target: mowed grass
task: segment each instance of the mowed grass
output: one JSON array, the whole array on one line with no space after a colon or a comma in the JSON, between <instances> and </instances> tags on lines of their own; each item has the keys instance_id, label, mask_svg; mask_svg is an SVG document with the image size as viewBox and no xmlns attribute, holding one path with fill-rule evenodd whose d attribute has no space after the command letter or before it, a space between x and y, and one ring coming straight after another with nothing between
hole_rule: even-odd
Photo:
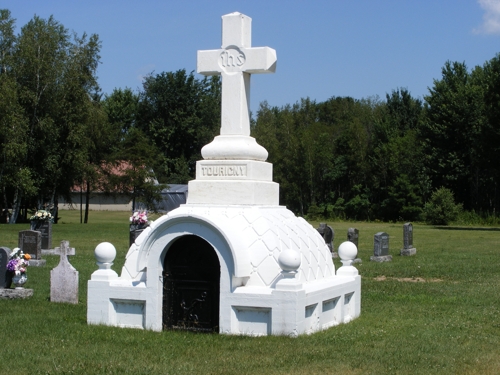
<instances>
[{"instance_id":1,"label":"mowed grass","mask_svg":"<svg viewBox=\"0 0 500 375\"><path fill-rule=\"evenodd\" d=\"M500 228L478 228L436 227L414 224L414 243L418 254L413 257L402 257L398 255L403 242L402 224L328 222L335 230L335 248L345 239L348 227L356 227L360 230L359 256L364 262L357 265L362 277L362 301L361 316L353 322L312 335L294 339L286 337L249 337L165 331L157 332L86 325L87 280L97 268L93 254L95 246L102 241L112 242L119 251L113 268L120 274L128 244L128 212L91 212L89 224L80 224L80 211L62 211L60 223L53 226L53 247L58 246L61 240L68 240L77 253L70 259L80 276L79 304L75 305L50 303L50 270L58 264L59 256L46 256L46 268L29 268L27 288L34 289L34 297L24 300L0 300L0 374L24 373L29 374L500 374ZM375 263L368 261L373 252L373 235L381 231L389 232L392 263ZM28 229L28 224L0 225L0 245L12 248L17 246L18 231Z\"/></svg>"}]
</instances>

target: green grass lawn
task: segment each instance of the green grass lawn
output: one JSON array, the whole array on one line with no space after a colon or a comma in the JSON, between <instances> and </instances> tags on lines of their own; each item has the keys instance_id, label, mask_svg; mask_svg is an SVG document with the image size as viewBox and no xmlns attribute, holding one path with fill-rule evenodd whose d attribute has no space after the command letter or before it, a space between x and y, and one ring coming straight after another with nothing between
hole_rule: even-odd
<instances>
[{"instance_id":1,"label":"green grass lawn","mask_svg":"<svg viewBox=\"0 0 500 375\"><path fill-rule=\"evenodd\" d=\"M120 274L128 244L128 212L91 212L88 224L80 224L80 211L60 211L60 223L53 226L53 247L58 246L61 240L68 240L77 253L69 260L79 272L79 303L75 305L50 303L50 271L59 261L59 256L45 256L48 264L43 268L31 267L28 271L29 280L24 287L34 289L34 296L25 300L0 300L0 374L334 374L500 374L500 228L438 227L414 224L414 245L417 249L417 256L403 258L398 255L403 242L402 224L329 222L335 231L335 248L345 239L348 227L358 227L360 234L358 255L364 262L357 265L362 277L361 317L352 322L312 335L294 339L286 337L250 337L180 332L156 332L100 326L88 326L86 322L87 281L97 268L93 254L95 246L102 241L113 242L118 253L113 269ZM376 263L368 261L373 252L373 235L381 230L389 233L392 262ZM0 225L0 246L17 247L18 232L29 228L28 224Z\"/></svg>"}]
</instances>

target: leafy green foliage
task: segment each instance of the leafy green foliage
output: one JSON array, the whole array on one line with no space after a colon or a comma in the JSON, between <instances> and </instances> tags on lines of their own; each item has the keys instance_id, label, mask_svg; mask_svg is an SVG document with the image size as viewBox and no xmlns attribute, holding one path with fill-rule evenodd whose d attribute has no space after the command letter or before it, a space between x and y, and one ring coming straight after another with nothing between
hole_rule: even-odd
<instances>
[{"instance_id":1,"label":"leafy green foliage","mask_svg":"<svg viewBox=\"0 0 500 375\"><path fill-rule=\"evenodd\" d=\"M448 188L441 187L432 194L430 201L425 204L423 211L424 220L429 224L438 225L447 225L451 222L457 219L458 216L462 210L462 205L455 202L453 193Z\"/></svg>"},{"instance_id":2,"label":"leafy green foliage","mask_svg":"<svg viewBox=\"0 0 500 375\"><path fill-rule=\"evenodd\" d=\"M196 79L193 73L187 74L185 70L180 70L176 72L166 72L146 77L140 97L137 121L137 127L142 130L164 156L165 160L165 173L157 173L158 179L166 183L185 183L194 177L196 161L201 159L201 149L205 144L209 143L218 132L220 125L220 77Z\"/></svg>"},{"instance_id":3,"label":"leafy green foliage","mask_svg":"<svg viewBox=\"0 0 500 375\"><path fill-rule=\"evenodd\" d=\"M18 37L13 34L14 23L8 11L1 11L0 18L0 76L2 96L8 97L4 111L9 116L3 117L11 131L2 132L5 141L0 144L4 158L5 183L9 185L3 190L5 206L13 206L12 222L15 222L23 199L27 205L34 207L57 203L58 196L67 196L75 181L81 180L86 168L88 142L86 128L91 118L92 106L90 93L98 89L95 73L98 65L100 45L97 35L79 37L66 29L51 16L46 20L36 16L22 27ZM12 156L12 146L17 147L17 157ZM24 179L14 175L21 172Z\"/></svg>"}]
</instances>

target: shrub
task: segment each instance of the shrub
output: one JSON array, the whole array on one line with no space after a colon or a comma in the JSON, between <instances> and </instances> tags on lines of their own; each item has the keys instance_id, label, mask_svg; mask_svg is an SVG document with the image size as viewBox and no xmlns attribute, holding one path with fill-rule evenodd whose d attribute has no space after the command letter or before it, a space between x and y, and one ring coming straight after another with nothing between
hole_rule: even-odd
<instances>
[{"instance_id":1,"label":"shrub","mask_svg":"<svg viewBox=\"0 0 500 375\"><path fill-rule=\"evenodd\" d=\"M307 220L315 221L316 220L320 220L324 215L324 211L314 203L309 207L309 208L306 216Z\"/></svg>"},{"instance_id":2,"label":"shrub","mask_svg":"<svg viewBox=\"0 0 500 375\"><path fill-rule=\"evenodd\" d=\"M455 203L453 194L448 188L441 187L432 194L430 201L425 204L423 212L423 217L426 223L434 225L447 225L452 221L456 220L462 209L462 205Z\"/></svg>"}]
</instances>

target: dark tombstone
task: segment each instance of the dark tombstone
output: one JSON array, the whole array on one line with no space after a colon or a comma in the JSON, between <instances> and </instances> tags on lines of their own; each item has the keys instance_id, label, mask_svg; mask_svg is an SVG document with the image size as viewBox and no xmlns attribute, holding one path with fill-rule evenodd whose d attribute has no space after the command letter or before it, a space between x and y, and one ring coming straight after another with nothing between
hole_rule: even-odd
<instances>
[{"instance_id":1,"label":"dark tombstone","mask_svg":"<svg viewBox=\"0 0 500 375\"><path fill-rule=\"evenodd\" d=\"M31 230L33 230L40 231L42 235L41 240L41 249L48 250L52 249L52 222L49 220L33 220L31 223Z\"/></svg>"},{"instance_id":2,"label":"dark tombstone","mask_svg":"<svg viewBox=\"0 0 500 375\"><path fill-rule=\"evenodd\" d=\"M129 248L144 230L147 226L148 225L142 224L130 224L129 244Z\"/></svg>"},{"instance_id":3,"label":"dark tombstone","mask_svg":"<svg viewBox=\"0 0 500 375\"><path fill-rule=\"evenodd\" d=\"M26 254L30 254L32 258L29 262L29 266L44 266L46 262L45 260L41 259L42 254L41 247L41 232L33 230L25 230L19 232L18 247Z\"/></svg>"},{"instance_id":4,"label":"dark tombstone","mask_svg":"<svg viewBox=\"0 0 500 375\"><path fill-rule=\"evenodd\" d=\"M348 231L347 236L347 240L354 243L358 249L358 245L359 231L357 228L349 228Z\"/></svg>"},{"instance_id":5,"label":"dark tombstone","mask_svg":"<svg viewBox=\"0 0 500 375\"><path fill-rule=\"evenodd\" d=\"M12 279L12 275L11 272L7 271L6 267L9 260L10 254L11 252L9 248L4 247L0 247L0 289L6 288L10 288L11 283Z\"/></svg>"},{"instance_id":6,"label":"dark tombstone","mask_svg":"<svg viewBox=\"0 0 500 375\"><path fill-rule=\"evenodd\" d=\"M389 235L384 232L379 232L374 235L374 255L370 259L371 261L382 262L392 261L392 257L389 253Z\"/></svg>"},{"instance_id":7,"label":"dark tombstone","mask_svg":"<svg viewBox=\"0 0 500 375\"><path fill-rule=\"evenodd\" d=\"M317 228L317 230L323 238L331 253L332 253L332 257L337 257L337 253L334 252L334 248L333 244L334 238L334 232L333 228L329 226L325 223L320 223L319 228Z\"/></svg>"},{"instance_id":8,"label":"dark tombstone","mask_svg":"<svg viewBox=\"0 0 500 375\"><path fill-rule=\"evenodd\" d=\"M413 247L413 228L412 223L405 223L403 226L403 249L401 249L400 255L404 256L408 256L415 255L416 253L416 248Z\"/></svg>"},{"instance_id":9,"label":"dark tombstone","mask_svg":"<svg viewBox=\"0 0 500 375\"><path fill-rule=\"evenodd\" d=\"M359 230L356 228L348 228L347 236L347 240L355 244L357 249L359 250L358 242L359 236ZM362 263L362 260L359 258L355 258L357 259L354 259L353 263ZM359 255L359 251L358 252Z\"/></svg>"},{"instance_id":10,"label":"dark tombstone","mask_svg":"<svg viewBox=\"0 0 500 375\"><path fill-rule=\"evenodd\" d=\"M61 241L61 246L55 249L55 253L60 255L60 261L57 267L51 270L50 281L51 284L50 289L50 302L64 302L76 304L78 303L78 285L79 273L69 262L69 255L75 255L75 248L69 248L69 241Z\"/></svg>"}]
</instances>

